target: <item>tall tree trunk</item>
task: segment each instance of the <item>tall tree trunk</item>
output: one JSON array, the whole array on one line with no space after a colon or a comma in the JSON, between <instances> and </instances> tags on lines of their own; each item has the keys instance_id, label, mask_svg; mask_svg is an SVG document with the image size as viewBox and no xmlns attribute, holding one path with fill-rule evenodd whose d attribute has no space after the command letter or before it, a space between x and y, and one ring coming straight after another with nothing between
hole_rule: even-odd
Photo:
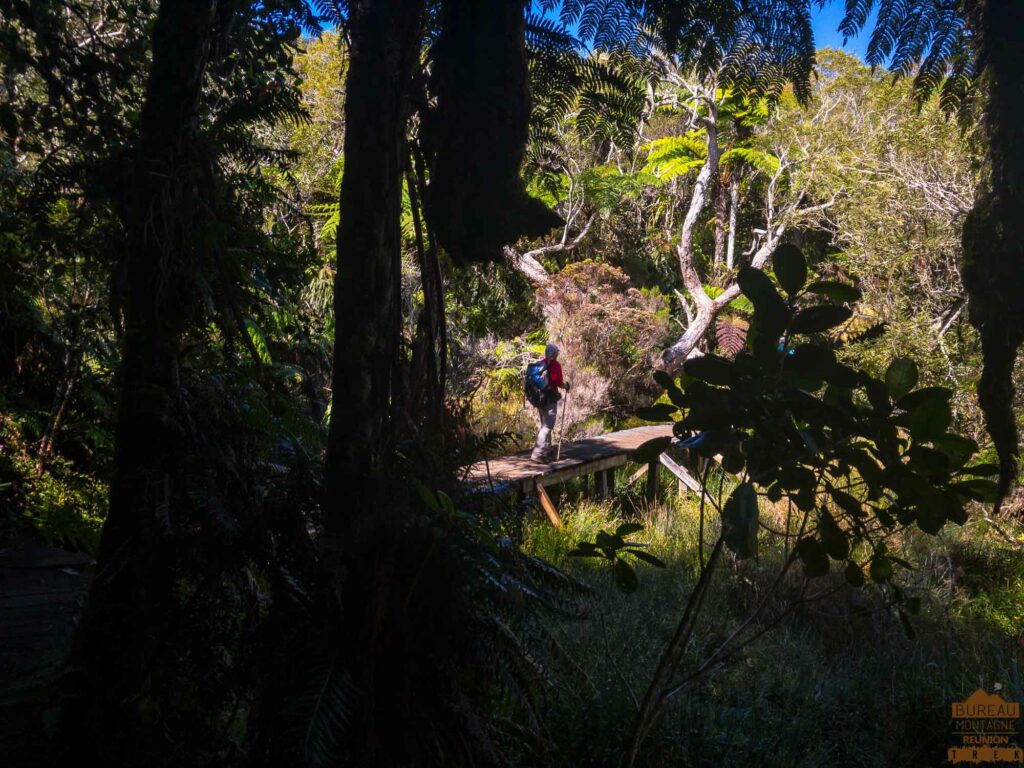
<instances>
[{"instance_id":1,"label":"tall tree trunk","mask_svg":"<svg viewBox=\"0 0 1024 768\"><path fill-rule=\"evenodd\" d=\"M337 240L338 266L334 287L336 333L332 382L332 409L326 460L329 505L325 522L325 557L329 568L338 569L343 546L367 532L359 526L379 524L375 510L382 505L376 493L378 484L387 477L394 442L392 408L396 388L395 367L400 351L401 187L405 162L405 132L411 72L418 55L423 0L366 0L350 3L350 48L345 107L345 170L340 197L340 223Z\"/></svg>"},{"instance_id":2,"label":"tall tree trunk","mask_svg":"<svg viewBox=\"0 0 1024 768\"><path fill-rule=\"evenodd\" d=\"M696 178L676 249L682 283L695 305L694 317L683 336L663 354L663 366L670 371L676 370L697 347L713 318L714 301L705 291L694 261L693 240L698 219L707 201L710 184L718 171L720 155L715 112L713 108L705 122L707 155L705 161Z\"/></svg>"},{"instance_id":3,"label":"tall tree trunk","mask_svg":"<svg viewBox=\"0 0 1024 768\"><path fill-rule=\"evenodd\" d=\"M1019 429L1013 407L1014 394L1013 375L1018 351L1024 339L1024 219L1021 214L1024 209L1024 80L1020 75L1024 62L1024 4L1009 0L990 0L980 4L980 60L986 66L985 77L989 91L984 124L988 137L987 177L965 224L963 234L964 261L963 278L969 297L969 317L981 336L985 368L978 386L979 401L1000 460L999 498L995 506L997 511L1017 474Z\"/></svg>"},{"instance_id":4,"label":"tall tree trunk","mask_svg":"<svg viewBox=\"0 0 1024 768\"><path fill-rule=\"evenodd\" d=\"M424 0L364 0L350 3L350 47L345 110L345 170L340 197L340 219L334 301L336 324L331 416L325 465L327 488L322 558L330 590L324 605L326 647L343 670L355 697L346 747L354 765L409 765L410 739L401 735L409 720L422 717L418 702L409 692L412 676L408 667L415 631L404 623L408 607L401 589L409 589L408 569L415 560L406 524L411 506L405 495L407 485L397 471L395 449L399 434L405 355L401 347L401 191L406 162L406 127L413 67L419 60Z\"/></svg>"},{"instance_id":5,"label":"tall tree trunk","mask_svg":"<svg viewBox=\"0 0 1024 768\"><path fill-rule=\"evenodd\" d=\"M729 204L728 192L731 174L719 173L715 188L715 218L714 241L714 263L719 264L726 260L727 236L726 222L729 212L728 204Z\"/></svg>"},{"instance_id":6,"label":"tall tree trunk","mask_svg":"<svg viewBox=\"0 0 1024 768\"><path fill-rule=\"evenodd\" d=\"M201 227L196 146L198 107L218 3L209 0L163 0L153 30L152 65L140 121L138 149L125 199L127 250L125 258L124 330L120 401L115 436L115 466L109 514L103 530L97 561L97 573L73 647L71 665L78 671L76 695L65 708L62 726L64 745L87 763L111 765L135 764L161 741L161 724L145 712L147 675L159 652L174 606L174 565L169 534L175 524L184 431L179 376L180 343L193 303L195 245Z\"/></svg>"},{"instance_id":7,"label":"tall tree trunk","mask_svg":"<svg viewBox=\"0 0 1024 768\"><path fill-rule=\"evenodd\" d=\"M735 251L736 233L739 205L739 179L737 174L731 173L729 181L729 211L728 234L726 257L726 265L729 270L733 269L735 265Z\"/></svg>"}]
</instances>

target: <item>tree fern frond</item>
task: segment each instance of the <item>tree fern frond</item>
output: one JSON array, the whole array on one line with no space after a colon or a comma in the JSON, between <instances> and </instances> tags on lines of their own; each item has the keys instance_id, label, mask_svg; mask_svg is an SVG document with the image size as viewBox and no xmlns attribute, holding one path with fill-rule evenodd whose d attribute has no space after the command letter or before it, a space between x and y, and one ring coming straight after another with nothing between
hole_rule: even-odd
<instances>
[{"instance_id":1,"label":"tree fern frond","mask_svg":"<svg viewBox=\"0 0 1024 768\"><path fill-rule=\"evenodd\" d=\"M293 703L300 713L302 728L299 752L308 763L315 766L322 766L341 760L340 746L350 725L351 699L354 694L349 679L336 658L324 664L315 666L310 670L306 686L307 691Z\"/></svg>"},{"instance_id":2,"label":"tree fern frond","mask_svg":"<svg viewBox=\"0 0 1024 768\"><path fill-rule=\"evenodd\" d=\"M975 40L966 22L967 5L946 0L924 0L912 3L901 0L846 0L846 11L839 28L846 37L853 36L865 28L873 11L877 10L877 18L868 43L867 61L874 66L886 66L900 76L914 76L914 92L920 104L938 92L943 110L957 113L965 120L973 104L973 96L978 76L974 54Z\"/></svg>"},{"instance_id":3,"label":"tree fern frond","mask_svg":"<svg viewBox=\"0 0 1024 768\"><path fill-rule=\"evenodd\" d=\"M773 176L780 169L780 162L779 158L765 151L750 147L734 147L721 154L720 162L725 166L740 164L749 166L769 176Z\"/></svg>"},{"instance_id":4,"label":"tree fern frond","mask_svg":"<svg viewBox=\"0 0 1024 768\"><path fill-rule=\"evenodd\" d=\"M648 157L642 170L653 175L663 182L688 174L698 169L704 164L707 154L705 132L701 130L690 132L684 135L665 137L647 143Z\"/></svg>"},{"instance_id":5,"label":"tree fern frond","mask_svg":"<svg viewBox=\"0 0 1024 768\"><path fill-rule=\"evenodd\" d=\"M723 356L732 359L745 347L750 322L742 318L732 315L721 315L716 322L715 334L717 345Z\"/></svg>"}]
</instances>

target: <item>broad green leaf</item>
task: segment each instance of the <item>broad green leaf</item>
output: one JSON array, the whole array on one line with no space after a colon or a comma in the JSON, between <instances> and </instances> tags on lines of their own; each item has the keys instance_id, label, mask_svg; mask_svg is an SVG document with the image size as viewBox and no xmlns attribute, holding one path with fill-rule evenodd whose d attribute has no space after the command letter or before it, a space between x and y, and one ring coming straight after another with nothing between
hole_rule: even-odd
<instances>
[{"instance_id":1,"label":"broad green leaf","mask_svg":"<svg viewBox=\"0 0 1024 768\"><path fill-rule=\"evenodd\" d=\"M637 463L651 463L657 460L660 455L670 446L672 439L670 436L664 436L651 439L642 444L635 450L631 456L631 460Z\"/></svg>"},{"instance_id":2,"label":"broad green leaf","mask_svg":"<svg viewBox=\"0 0 1024 768\"><path fill-rule=\"evenodd\" d=\"M952 391L944 387L927 387L913 391L899 399L896 404L900 408L907 411L912 411L924 402L939 400L948 402L952 396Z\"/></svg>"},{"instance_id":3,"label":"broad green leaf","mask_svg":"<svg viewBox=\"0 0 1024 768\"><path fill-rule=\"evenodd\" d=\"M725 543L738 559L746 559L757 555L757 539L759 510L757 495L753 485L747 481L735 488L724 505L722 516L724 529L723 536Z\"/></svg>"},{"instance_id":4,"label":"broad green leaf","mask_svg":"<svg viewBox=\"0 0 1024 768\"><path fill-rule=\"evenodd\" d=\"M638 585L638 579L635 570L630 565L620 558L614 561L613 568L614 580L619 589L625 593L630 594L636 592Z\"/></svg>"},{"instance_id":5,"label":"broad green leaf","mask_svg":"<svg viewBox=\"0 0 1024 768\"><path fill-rule=\"evenodd\" d=\"M959 526L963 525L967 522L968 517L962 498L954 491L946 491L942 497L945 503L945 511L947 519Z\"/></svg>"},{"instance_id":6,"label":"broad green leaf","mask_svg":"<svg viewBox=\"0 0 1024 768\"><path fill-rule=\"evenodd\" d=\"M931 398L919 403L909 414L908 425L911 433L916 440L929 440L940 437L946 433L952 419L951 405L947 399Z\"/></svg>"},{"instance_id":7,"label":"broad green leaf","mask_svg":"<svg viewBox=\"0 0 1024 768\"><path fill-rule=\"evenodd\" d=\"M844 571L845 578L850 585L857 588L862 587L865 583L865 578L862 570L859 565L852 561L849 561Z\"/></svg>"},{"instance_id":8,"label":"broad green leaf","mask_svg":"<svg viewBox=\"0 0 1024 768\"><path fill-rule=\"evenodd\" d=\"M822 375L825 380L830 384L845 389L852 389L858 386L861 380L858 372L854 369L844 364L836 362L835 364L826 368Z\"/></svg>"},{"instance_id":9,"label":"broad green leaf","mask_svg":"<svg viewBox=\"0 0 1024 768\"><path fill-rule=\"evenodd\" d=\"M879 553L873 556L870 562L869 570L872 580L879 584L888 581L892 576L893 571L891 560L884 554Z\"/></svg>"},{"instance_id":10,"label":"broad green leaf","mask_svg":"<svg viewBox=\"0 0 1024 768\"><path fill-rule=\"evenodd\" d=\"M782 244L773 252L772 259L775 274L781 286L791 297L796 295L803 287L807 278L807 271L806 260L798 247L791 244Z\"/></svg>"},{"instance_id":11,"label":"broad green leaf","mask_svg":"<svg viewBox=\"0 0 1024 768\"><path fill-rule=\"evenodd\" d=\"M578 544L574 549L567 553L569 557L591 557L604 558L604 555L593 543L584 541Z\"/></svg>"},{"instance_id":12,"label":"broad green leaf","mask_svg":"<svg viewBox=\"0 0 1024 768\"><path fill-rule=\"evenodd\" d=\"M782 333L790 319L790 312L785 302L778 293L770 279L763 271L749 267L742 267L739 271L737 280L743 294L749 298L755 309L754 317L757 331L768 336L771 343L774 347L775 338Z\"/></svg>"},{"instance_id":13,"label":"broad green leaf","mask_svg":"<svg viewBox=\"0 0 1024 768\"><path fill-rule=\"evenodd\" d=\"M918 370L914 361L907 358L896 358L889 365L885 374L885 381L889 394L894 400L898 400L906 395L916 386L918 379Z\"/></svg>"},{"instance_id":14,"label":"broad green leaf","mask_svg":"<svg viewBox=\"0 0 1024 768\"><path fill-rule=\"evenodd\" d=\"M667 403L657 403L651 406L639 408L636 412L637 416L645 420L655 422L662 422L669 421L674 414L678 413L678 407L673 404Z\"/></svg>"},{"instance_id":15,"label":"broad green leaf","mask_svg":"<svg viewBox=\"0 0 1024 768\"><path fill-rule=\"evenodd\" d=\"M961 468L979 449L977 442L969 438L950 433L932 440L932 445L947 455L954 467ZM997 467L993 475L999 471Z\"/></svg>"},{"instance_id":16,"label":"broad green leaf","mask_svg":"<svg viewBox=\"0 0 1024 768\"><path fill-rule=\"evenodd\" d=\"M937 481L946 477L952 468L949 456L945 453L920 444L914 444L908 452L909 459L908 466L914 471L929 477Z\"/></svg>"},{"instance_id":17,"label":"broad green leaf","mask_svg":"<svg viewBox=\"0 0 1024 768\"><path fill-rule=\"evenodd\" d=\"M736 372L732 362L716 355L709 354L689 359L685 362L683 368L684 372L695 378L712 384L729 386L736 380Z\"/></svg>"},{"instance_id":18,"label":"broad green leaf","mask_svg":"<svg viewBox=\"0 0 1024 768\"><path fill-rule=\"evenodd\" d=\"M856 517L863 517L865 513L861 502L853 496L841 490L830 488L829 493L833 501L842 509L846 512Z\"/></svg>"},{"instance_id":19,"label":"broad green leaf","mask_svg":"<svg viewBox=\"0 0 1024 768\"><path fill-rule=\"evenodd\" d=\"M810 578L815 578L827 575L829 568L829 557L823 545L816 538L809 537L799 540L796 546L796 553L804 565L805 575Z\"/></svg>"},{"instance_id":20,"label":"broad green leaf","mask_svg":"<svg viewBox=\"0 0 1024 768\"><path fill-rule=\"evenodd\" d=\"M985 479L977 478L953 483L950 487L964 497L983 503L994 503L998 497L998 486L996 482Z\"/></svg>"},{"instance_id":21,"label":"broad green leaf","mask_svg":"<svg viewBox=\"0 0 1024 768\"><path fill-rule=\"evenodd\" d=\"M836 365L835 355L830 349L813 344L801 344L795 347L792 354L786 356L784 363L785 370L798 375L811 377L820 381L826 377L828 372Z\"/></svg>"},{"instance_id":22,"label":"broad green leaf","mask_svg":"<svg viewBox=\"0 0 1024 768\"><path fill-rule=\"evenodd\" d=\"M991 477L999 474L999 466L993 463L984 463L975 465L967 466L960 470L960 474L981 477Z\"/></svg>"},{"instance_id":23,"label":"broad green leaf","mask_svg":"<svg viewBox=\"0 0 1024 768\"><path fill-rule=\"evenodd\" d=\"M451 514L455 513L455 507L454 502L449 495L442 490L438 490L437 495L442 507L446 513Z\"/></svg>"},{"instance_id":24,"label":"broad green leaf","mask_svg":"<svg viewBox=\"0 0 1024 768\"><path fill-rule=\"evenodd\" d=\"M643 530L643 524L627 522L619 525L616 530L615 535L620 538L623 538L629 535Z\"/></svg>"},{"instance_id":25,"label":"broad green leaf","mask_svg":"<svg viewBox=\"0 0 1024 768\"><path fill-rule=\"evenodd\" d=\"M441 505L434 493L424 485L420 483L416 483L416 490L421 499L428 508L434 512L439 513L441 512Z\"/></svg>"},{"instance_id":26,"label":"broad green leaf","mask_svg":"<svg viewBox=\"0 0 1024 768\"><path fill-rule=\"evenodd\" d=\"M655 382L665 390L671 403L681 408L685 406L685 396L675 379L664 370L656 370L653 375Z\"/></svg>"},{"instance_id":27,"label":"broad green leaf","mask_svg":"<svg viewBox=\"0 0 1024 768\"><path fill-rule=\"evenodd\" d=\"M931 535L936 535L942 528L946 521L944 505L932 504L927 504L917 508L915 518L918 525L922 531Z\"/></svg>"},{"instance_id":28,"label":"broad green leaf","mask_svg":"<svg viewBox=\"0 0 1024 768\"><path fill-rule=\"evenodd\" d=\"M782 467L778 475L777 481L782 488L787 490L794 491L804 488L808 488L813 490L817 483L816 476L811 470L801 466L796 466L789 464Z\"/></svg>"},{"instance_id":29,"label":"broad green leaf","mask_svg":"<svg viewBox=\"0 0 1024 768\"><path fill-rule=\"evenodd\" d=\"M597 546L605 550L616 551L624 546L624 541L617 535L610 534L603 530L596 533L595 542Z\"/></svg>"},{"instance_id":30,"label":"broad green leaf","mask_svg":"<svg viewBox=\"0 0 1024 768\"><path fill-rule=\"evenodd\" d=\"M822 333L842 324L851 317L852 311L845 307L830 305L817 305L806 308L797 313L789 327L790 332L794 334L809 334Z\"/></svg>"},{"instance_id":31,"label":"broad green leaf","mask_svg":"<svg viewBox=\"0 0 1024 768\"><path fill-rule=\"evenodd\" d=\"M828 297L836 301L849 303L858 301L862 295L861 290L849 284L833 281L816 281L807 286L807 292Z\"/></svg>"},{"instance_id":32,"label":"broad green leaf","mask_svg":"<svg viewBox=\"0 0 1024 768\"><path fill-rule=\"evenodd\" d=\"M823 548L829 556L836 560L844 560L850 555L850 543L847 535L826 510L821 510L819 521L819 534Z\"/></svg>"},{"instance_id":33,"label":"broad green leaf","mask_svg":"<svg viewBox=\"0 0 1024 768\"><path fill-rule=\"evenodd\" d=\"M659 568L665 568L666 564L662 560L651 554L642 550L631 549L627 549L623 551L626 552L641 560Z\"/></svg>"}]
</instances>

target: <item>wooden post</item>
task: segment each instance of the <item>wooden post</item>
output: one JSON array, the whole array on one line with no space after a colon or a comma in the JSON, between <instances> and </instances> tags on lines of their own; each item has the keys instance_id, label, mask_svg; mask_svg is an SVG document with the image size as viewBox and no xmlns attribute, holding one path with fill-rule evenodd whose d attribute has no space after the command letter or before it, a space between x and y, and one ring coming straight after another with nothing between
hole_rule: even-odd
<instances>
[{"instance_id":1,"label":"wooden post","mask_svg":"<svg viewBox=\"0 0 1024 768\"><path fill-rule=\"evenodd\" d=\"M604 479L603 483L605 494L609 496L613 495L615 490L615 471L612 467L604 471Z\"/></svg>"},{"instance_id":2,"label":"wooden post","mask_svg":"<svg viewBox=\"0 0 1024 768\"><path fill-rule=\"evenodd\" d=\"M648 467L642 466L630 476L627 481L627 485L631 485L640 479L643 475L647 473Z\"/></svg>"},{"instance_id":3,"label":"wooden post","mask_svg":"<svg viewBox=\"0 0 1024 768\"><path fill-rule=\"evenodd\" d=\"M658 470L660 465L657 460L648 464L645 497L649 503L653 503L657 500L658 486Z\"/></svg>"},{"instance_id":4,"label":"wooden post","mask_svg":"<svg viewBox=\"0 0 1024 768\"><path fill-rule=\"evenodd\" d=\"M695 492L699 493L701 489L700 484L687 470L675 462L667 453L662 453L659 458L660 463L668 469L678 480L680 494L685 487Z\"/></svg>"},{"instance_id":5,"label":"wooden post","mask_svg":"<svg viewBox=\"0 0 1024 768\"><path fill-rule=\"evenodd\" d=\"M557 528L562 527L562 521L553 503L543 485L537 484L536 489L538 498L541 506L553 526Z\"/></svg>"}]
</instances>

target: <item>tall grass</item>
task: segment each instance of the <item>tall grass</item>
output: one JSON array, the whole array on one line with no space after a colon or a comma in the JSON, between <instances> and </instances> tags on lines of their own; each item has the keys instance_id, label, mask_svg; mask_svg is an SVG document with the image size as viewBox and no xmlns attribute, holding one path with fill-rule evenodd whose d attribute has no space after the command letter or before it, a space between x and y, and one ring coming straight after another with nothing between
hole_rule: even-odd
<instances>
[{"instance_id":1,"label":"tall grass","mask_svg":"<svg viewBox=\"0 0 1024 768\"><path fill-rule=\"evenodd\" d=\"M912 618L916 639L910 639L876 587L844 588L833 596L802 607L744 651L740 657L675 698L644 746L640 764L654 766L929 766L942 764L950 744L950 704L983 686L991 691L998 682L1007 698L1024 703L1024 554L993 534L983 521L971 521L961 529L948 524L938 538L908 533L895 544L916 569L899 574L908 593L921 597L922 611ZM586 501L574 493L563 500L564 527L558 531L542 521L530 522L525 529L525 548L561 567L594 589L583 619L562 619L552 628L563 661L541 702L545 742L512 757L520 765L611 766L618 763L640 697L697 577L699 516L693 499L672 495L662 504L647 508L627 491L611 502ZM759 558L741 563L728 558L717 573L685 663L693 669L747 615L779 568L782 552L763 545ZM635 537L669 565L664 571L639 564L640 588L633 596L616 591L605 563L566 556L576 543L638 515L646 525ZM718 524L709 518L705 541L713 541ZM829 579L842 582L835 562ZM783 589L780 602L794 596ZM768 508L765 517L782 514Z\"/></svg>"}]
</instances>

